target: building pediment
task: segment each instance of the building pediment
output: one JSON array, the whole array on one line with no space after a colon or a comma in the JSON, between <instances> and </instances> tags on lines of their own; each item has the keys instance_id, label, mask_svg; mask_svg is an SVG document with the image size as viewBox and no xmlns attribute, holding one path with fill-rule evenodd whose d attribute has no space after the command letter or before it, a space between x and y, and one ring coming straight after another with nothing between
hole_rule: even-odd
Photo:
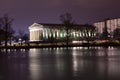
<instances>
[{"instance_id":1,"label":"building pediment","mask_svg":"<svg viewBox=\"0 0 120 80\"><path fill-rule=\"evenodd\" d=\"M38 28L43 28L43 25L42 25L38 23L33 23L29 28L29 29Z\"/></svg>"}]
</instances>

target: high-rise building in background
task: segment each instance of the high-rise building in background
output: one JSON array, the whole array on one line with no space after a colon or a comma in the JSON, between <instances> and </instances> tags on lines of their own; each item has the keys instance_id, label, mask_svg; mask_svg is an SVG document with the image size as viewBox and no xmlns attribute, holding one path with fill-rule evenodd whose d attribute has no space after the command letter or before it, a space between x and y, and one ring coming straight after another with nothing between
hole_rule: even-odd
<instances>
[{"instance_id":1,"label":"high-rise building in background","mask_svg":"<svg viewBox=\"0 0 120 80\"><path fill-rule=\"evenodd\" d=\"M113 36L113 32L116 28L120 28L120 18L115 18L117 19L107 19L102 21L96 22L93 24L96 28L96 33L97 31L98 35L102 34L105 27L105 21L106 23L107 30L111 37Z\"/></svg>"}]
</instances>

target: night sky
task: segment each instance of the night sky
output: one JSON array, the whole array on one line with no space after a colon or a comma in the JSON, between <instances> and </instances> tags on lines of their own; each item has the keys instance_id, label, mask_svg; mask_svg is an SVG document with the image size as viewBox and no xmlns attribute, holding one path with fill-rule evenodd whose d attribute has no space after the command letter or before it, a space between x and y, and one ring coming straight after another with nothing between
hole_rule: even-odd
<instances>
[{"instance_id":1,"label":"night sky","mask_svg":"<svg viewBox=\"0 0 120 80\"><path fill-rule=\"evenodd\" d=\"M14 18L13 25L11 26L15 29L13 30L20 30L18 29L24 30L28 32L28 28L31 24L35 22L44 23L61 23L60 19L59 18L60 15L65 13L66 12L72 13L71 14L72 16L74 21L79 24L83 24L88 23L90 24L94 22L102 20L106 18L115 18L120 17L120 0L0 0L0 16L3 16L3 14L8 13L10 17Z\"/></svg>"}]
</instances>

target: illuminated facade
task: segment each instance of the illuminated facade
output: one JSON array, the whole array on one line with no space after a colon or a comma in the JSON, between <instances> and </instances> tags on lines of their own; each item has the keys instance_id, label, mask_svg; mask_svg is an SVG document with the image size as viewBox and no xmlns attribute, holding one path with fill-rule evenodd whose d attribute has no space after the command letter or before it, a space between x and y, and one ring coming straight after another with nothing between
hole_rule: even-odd
<instances>
[{"instance_id":1,"label":"illuminated facade","mask_svg":"<svg viewBox=\"0 0 120 80\"><path fill-rule=\"evenodd\" d=\"M65 25L61 24L45 24L39 23L41 24L37 23L33 23L29 28L30 36L30 42L45 42L56 41L60 42L61 41L65 41L66 39L66 37L67 33L66 35ZM69 29L70 34L69 34L71 42L73 40L82 40L89 37L90 38L96 37L95 36L95 28L93 26L83 25L72 25L72 28Z\"/></svg>"},{"instance_id":2,"label":"illuminated facade","mask_svg":"<svg viewBox=\"0 0 120 80\"><path fill-rule=\"evenodd\" d=\"M113 36L113 32L116 28L120 28L120 18L116 18L118 19L108 19L104 21L94 23L94 27L95 26L98 33L101 34L102 33L105 26L105 22L106 22L106 26L108 31L108 34L109 32L111 36Z\"/></svg>"}]
</instances>

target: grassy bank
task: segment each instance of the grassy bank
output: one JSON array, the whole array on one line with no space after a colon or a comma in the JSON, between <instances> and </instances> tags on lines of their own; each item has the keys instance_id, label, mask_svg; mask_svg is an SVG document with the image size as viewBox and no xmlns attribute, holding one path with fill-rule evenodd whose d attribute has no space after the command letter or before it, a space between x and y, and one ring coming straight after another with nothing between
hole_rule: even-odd
<instances>
[{"instance_id":1,"label":"grassy bank","mask_svg":"<svg viewBox=\"0 0 120 80\"><path fill-rule=\"evenodd\" d=\"M24 49L37 48L50 48L63 47L120 47L120 43L108 42L104 43L91 43L77 44L69 44L68 46L64 44L62 45L53 44L47 45L31 45L27 46L29 45L19 46L21 45L17 46L10 46L4 47L6 46L0 46L0 49Z\"/></svg>"}]
</instances>

